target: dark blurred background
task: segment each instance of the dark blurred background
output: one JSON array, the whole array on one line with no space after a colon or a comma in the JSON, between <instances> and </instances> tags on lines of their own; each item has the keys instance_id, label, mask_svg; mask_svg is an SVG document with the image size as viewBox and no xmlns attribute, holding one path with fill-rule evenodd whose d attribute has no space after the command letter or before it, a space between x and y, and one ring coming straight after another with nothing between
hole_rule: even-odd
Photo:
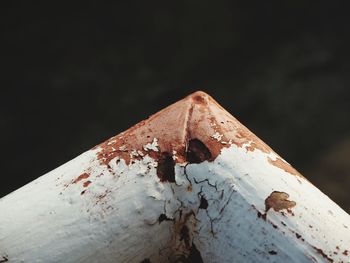
<instances>
[{"instance_id":1,"label":"dark blurred background","mask_svg":"<svg viewBox=\"0 0 350 263\"><path fill-rule=\"evenodd\" d=\"M2 147L0 197L8 193L49 171L170 104L196 90L204 90L291 163L312 182L349 212L350 208L350 130L349 116L350 108L350 74L349 1L213 1L118 1L93 4L88 1L81 3L71 1L70 5L54 5L51 0L39 4L12 2L3 3L0 11L2 76L1 81L1 146Z\"/></svg>"}]
</instances>

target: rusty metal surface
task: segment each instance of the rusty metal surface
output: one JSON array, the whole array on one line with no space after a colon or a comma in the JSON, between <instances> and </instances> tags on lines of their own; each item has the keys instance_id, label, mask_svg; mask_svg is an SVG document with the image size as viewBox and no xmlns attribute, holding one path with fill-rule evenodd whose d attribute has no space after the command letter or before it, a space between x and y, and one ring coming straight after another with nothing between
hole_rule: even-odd
<instances>
[{"instance_id":1,"label":"rusty metal surface","mask_svg":"<svg viewBox=\"0 0 350 263\"><path fill-rule=\"evenodd\" d=\"M349 262L350 238L350 216L308 181L257 137L227 112L208 95L202 92L197 92L168 107L126 131L106 141L0 200L0 211L5 211L0 218L0 261L7 262L68 262L211 262Z\"/></svg>"}]
</instances>

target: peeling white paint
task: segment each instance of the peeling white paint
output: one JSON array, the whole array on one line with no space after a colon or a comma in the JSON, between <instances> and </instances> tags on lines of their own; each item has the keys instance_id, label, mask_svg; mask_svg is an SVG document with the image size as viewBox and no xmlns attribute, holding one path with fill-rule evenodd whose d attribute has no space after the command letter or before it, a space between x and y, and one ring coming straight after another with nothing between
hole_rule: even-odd
<instances>
[{"instance_id":1,"label":"peeling white paint","mask_svg":"<svg viewBox=\"0 0 350 263\"><path fill-rule=\"evenodd\" d=\"M215 132L211 137L220 142L223 136L223 135L217 132Z\"/></svg>"},{"instance_id":2,"label":"peeling white paint","mask_svg":"<svg viewBox=\"0 0 350 263\"><path fill-rule=\"evenodd\" d=\"M119 150L122 151L127 151L127 149L126 145L123 145L119 147Z\"/></svg>"},{"instance_id":3,"label":"peeling white paint","mask_svg":"<svg viewBox=\"0 0 350 263\"><path fill-rule=\"evenodd\" d=\"M214 162L205 162L198 164L177 164L175 168L176 183L161 183L156 173L157 162L147 155L127 166L123 160L117 162L117 158L110 162L111 169L99 164L95 154L97 150L88 151L75 159L34 181L0 200L0 255L7 255L10 262L133 262L138 263L147 258L152 262L168 262L181 255L189 255L175 228L176 222L187 221L182 223L188 227L190 240L198 249L204 262L314 262L329 262L318 250L322 251L336 262L349 262L349 257L342 253L350 248L350 216L305 179L294 176L268 163L268 157L274 160L277 156L256 150L252 152L234 145L224 149ZM277 212L271 209L267 212L265 221L262 216L265 212L265 199L274 191L286 192L296 205L292 210L293 215L284 210ZM87 172L90 176L76 183L72 183L79 175ZM209 203L206 209L200 208L200 202L202 197ZM158 221L161 214L166 215L167 220ZM92 183L87 187L82 186L88 179Z\"/></svg>"},{"instance_id":4,"label":"peeling white paint","mask_svg":"<svg viewBox=\"0 0 350 263\"><path fill-rule=\"evenodd\" d=\"M117 140L112 140L108 142L107 145L111 145L115 143L116 141Z\"/></svg>"},{"instance_id":5,"label":"peeling white paint","mask_svg":"<svg viewBox=\"0 0 350 263\"><path fill-rule=\"evenodd\" d=\"M173 150L172 153L172 157L175 162L178 158L177 155L177 151L175 150Z\"/></svg>"},{"instance_id":6,"label":"peeling white paint","mask_svg":"<svg viewBox=\"0 0 350 263\"><path fill-rule=\"evenodd\" d=\"M138 157L139 155L139 151L135 150L132 150L130 153L130 157L133 158L134 157Z\"/></svg>"},{"instance_id":7,"label":"peeling white paint","mask_svg":"<svg viewBox=\"0 0 350 263\"><path fill-rule=\"evenodd\" d=\"M152 142L153 143L149 143L145 145L143 146L145 147L143 147L145 151L152 150L157 152L158 150L158 139L156 138L154 138Z\"/></svg>"}]
</instances>

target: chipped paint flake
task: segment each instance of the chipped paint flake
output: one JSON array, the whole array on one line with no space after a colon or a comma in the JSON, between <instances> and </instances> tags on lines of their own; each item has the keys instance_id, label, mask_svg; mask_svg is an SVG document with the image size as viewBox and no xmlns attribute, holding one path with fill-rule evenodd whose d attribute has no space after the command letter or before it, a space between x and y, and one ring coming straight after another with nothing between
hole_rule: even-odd
<instances>
[{"instance_id":1,"label":"chipped paint flake","mask_svg":"<svg viewBox=\"0 0 350 263\"><path fill-rule=\"evenodd\" d=\"M84 179L87 179L90 175L87 173L85 172L83 173L76 178L74 179L72 183L75 184L76 184L80 181Z\"/></svg>"},{"instance_id":2,"label":"chipped paint flake","mask_svg":"<svg viewBox=\"0 0 350 263\"><path fill-rule=\"evenodd\" d=\"M215 132L211 137L220 142L223 136L223 135L217 132Z\"/></svg>"},{"instance_id":3,"label":"chipped paint flake","mask_svg":"<svg viewBox=\"0 0 350 263\"><path fill-rule=\"evenodd\" d=\"M112 145L116 143L116 140L112 140L108 142L107 145Z\"/></svg>"},{"instance_id":4,"label":"chipped paint flake","mask_svg":"<svg viewBox=\"0 0 350 263\"><path fill-rule=\"evenodd\" d=\"M178 158L177 155L177 151L175 150L173 150L172 153L172 157L175 162Z\"/></svg>"},{"instance_id":5,"label":"chipped paint flake","mask_svg":"<svg viewBox=\"0 0 350 263\"><path fill-rule=\"evenodd\" d=\"M138 157L139 155L138 151L136 150L132 150L130 153L130 157L133 158L134 157Z\"/></svg>"},{"instance_id":6,"label":"chipped paint flake","mask_svg":"<svg viewBox=\"0 0 350 263\"><path fill-rule=\"evenodd\" d=\"M296 202L288 200L289 196L289 194L282 192L277 191L273 191L265 200L265 208L266 212L271 208L272 208L277 212L284 209L289 209L295 206L296 204Z\"/></svg>"},{"instance_id":7,"label":"chipped paint flake","mask_svg":"<svg viewBox=\"0 0 350 263\"><path fill-rule=\"evenodd\" d=\"M86 181L83 183L83 187L88 187L91 183L91 181Z\"/></svg>"},{"instance_id":8,"label":"chipped paint flake","mask_svg":"<svg viewBox=\"0 0 350 263\"><path fill-rule=\"evenodd\" d=\"M120 151L127 151L127 149L126 145L123 145L118 148Z\"/></svg>"},{"instance_id":9,"label":"chipped paint flake","mask_svg":"<svg viewBox=\"0 0 350 263\"><path fill-rule=\"evenodd\" d=\"M149 143L145 145L143 146L145 147L143 147L145 151L147 151L151 150L157 152L158 152L159 148L158 150L158 139L156 138L154 138L152 142L153 143Z\"/></svg>"}]
</instances>

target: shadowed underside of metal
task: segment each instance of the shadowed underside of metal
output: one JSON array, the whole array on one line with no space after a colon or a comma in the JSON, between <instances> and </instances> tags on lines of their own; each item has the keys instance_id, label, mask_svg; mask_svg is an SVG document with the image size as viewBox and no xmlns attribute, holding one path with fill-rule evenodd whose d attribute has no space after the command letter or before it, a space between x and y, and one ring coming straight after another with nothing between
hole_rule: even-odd
<instances>
[{"instance_id":1,"label":"shadowed underside of metal","mask_svg":"<svg viewBox=\"0 0 350 263\"><path fill-rule=\"evenodd\" d=\"M294 169L283 159L214 101L210 96L202 92L197 92L166 108L122 133L93 148L58 168L42 176L0 200L0 262L136 262L326 262L350 262L350 216Z\"/></svg>"}]
</instances>

